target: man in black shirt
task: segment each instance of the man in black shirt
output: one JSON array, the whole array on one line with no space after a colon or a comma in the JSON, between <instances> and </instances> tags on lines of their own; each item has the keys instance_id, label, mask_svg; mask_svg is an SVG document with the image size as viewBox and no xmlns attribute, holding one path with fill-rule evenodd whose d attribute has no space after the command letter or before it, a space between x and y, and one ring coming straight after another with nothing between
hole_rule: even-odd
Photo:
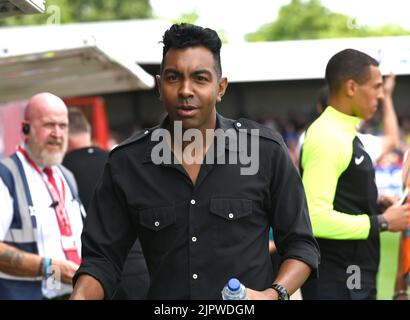
<instances>
[{"instance_id":1,"label":"man in black shirt","mask_svg":"<svg viewBox=\"0 0 410 320\"><path fill-rule=\"evenodd\" d=\"M91 128L85 116L79 108L73 107L68 108L69 126L69 133L67 154L65 156L63 160L63 165L70 169L73 173L76 179L78 185L80 198L86 210L88 210L88 207L98 180L102 174L105 164L108 159L108 151L92 145Z\"/></svg>"},{"instance_id":2,"label":"man in black shirt","mask_svg":"<svg viewBox=\"0 0 410 320\"><path fill-rule=\"evenodd\" d=\"M75 285L72 299L103 299L111 296L128 250L137 236L140 240L151 277L151 283L148 295L149 299L221 299L221 290L231 277L236 277L246 286L249 299L285 299L297 289L318 266L319 258L318 246L313 237L301 180L281 138L277 133L254 122L244 119L236 121L224 118L216 113L215 105L220 102L227 86L227 79L222 76L220 57L221 42L215 31L187 24L172 25L163 36L163 59L157 80L160 98L169 114L159 126L137 133L112 151L101 181L97 187L83 233L83 262L74 279ZM277 278L273 278L268 246L269 226L273 226L276 248L283 259Z\"/></svg>"},{"instance_id":3,"label":"man in black shirt","mask_svg":"<svg viewBox=\"0 0 410 320\"><path fill-rule=\"evenodd\" d=\"M78 186L80 198L87 212L94 190L101 175L108 158L108 151L92 145L91 131L91 127L82 111L78 108L74 107L69 107L68 112L69 124L68 151L63 160L63 165L70 169L73 173L76 179ZM149 285L149 276L143 254L138 239L132 247L125 262L121 276L121 280L116 289L112 298L115 300L128 300L145 299L146 297Z\"/></svg>"}]
</instances>

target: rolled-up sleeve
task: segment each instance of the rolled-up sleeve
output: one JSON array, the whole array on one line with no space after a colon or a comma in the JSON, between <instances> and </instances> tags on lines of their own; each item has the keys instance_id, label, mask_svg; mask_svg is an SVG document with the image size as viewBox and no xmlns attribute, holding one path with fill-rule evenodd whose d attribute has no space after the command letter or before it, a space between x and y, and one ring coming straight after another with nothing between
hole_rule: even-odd
<instances>
[{"instance_id":1,"label":"rolled-up sleeve","mask_svg":"<svg viewBox=\"0 0 410 320\"><path fill-rule=\"evenodd\" d=\"M112 296L119 280L122 269L129 250L137 237L136 232L129 215L124 195L121 190L119 183L115 181L115 175L110 159L105 167L103 175L96 188L87 214L81 239L82 241L82 262L73 279L74 286L80 275L85 274L91 275L100 282L104 290L105 299L110 299Z\"/></svg>"},{"instance_id":2,"label":"rolled-up sleeve","mask_svg":"<svg viewBox=\"0 0 410 320\"><path fill-rule=\"evenodd\" d=\"M274 155L273 166L273 176L270 189L271 197L271 225L273 229L275 242L279 254L283 260L291 258L302 261L309 265L312 269L312 275L317 275L317 271L320 260L320 253L318 244L313 236L304 189L301 179L283 143Z\"/></svg>"}]
</instances>

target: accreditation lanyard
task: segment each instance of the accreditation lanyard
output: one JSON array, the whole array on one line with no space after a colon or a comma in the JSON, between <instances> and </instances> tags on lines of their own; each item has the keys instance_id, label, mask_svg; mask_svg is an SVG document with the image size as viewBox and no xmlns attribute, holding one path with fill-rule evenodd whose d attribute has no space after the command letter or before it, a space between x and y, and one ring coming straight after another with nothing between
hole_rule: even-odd
<instances>
[{"instance_id":1,"label":"accreditation lanyard","mask_svg":"<svg viewBox=\"0 0 410 320\"><path fill-rule=\"evenodd\" d=\"M39 173L53 201L52 206L55 212L61 236L61 243L67 259L79 264L81 263L74 240L72 235L72 231L68 215L65 206L65 186L60 176L60 179L62 187L62 195L61 197L56 183L52 174L51 167L49 172L44 171L49 179L45 178L42 172L32 159L28 155L24 149L19 145L18 150L26 159L30 165L34 168L37 173Z\"/></svg>"}]
</instances>

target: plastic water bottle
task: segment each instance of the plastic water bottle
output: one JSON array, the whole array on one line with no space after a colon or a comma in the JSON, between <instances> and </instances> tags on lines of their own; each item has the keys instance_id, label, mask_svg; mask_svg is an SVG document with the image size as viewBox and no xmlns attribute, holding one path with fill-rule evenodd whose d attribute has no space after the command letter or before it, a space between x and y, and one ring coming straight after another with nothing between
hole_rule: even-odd
<instances>
[{"instance_id":1,"label":"plastic water bottle","mask_svg":"<svg viewBox=\"0 0 410 320\"><path fill-rule=\"evenodd\" d=\"M222 299L225 300L248 300L246 287L237 279L235 278L231 278L223 289L222 292Z\"/></svg>"}]
</instances>

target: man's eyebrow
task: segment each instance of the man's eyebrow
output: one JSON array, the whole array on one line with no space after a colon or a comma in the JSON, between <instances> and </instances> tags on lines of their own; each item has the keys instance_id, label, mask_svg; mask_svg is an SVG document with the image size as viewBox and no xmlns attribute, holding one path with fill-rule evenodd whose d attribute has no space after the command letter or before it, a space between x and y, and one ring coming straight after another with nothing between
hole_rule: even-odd
<instances>
[{"instance_id":1,"label":"man's eyebrow","mask_svg":"<svg viewBox=\"0 0 410 320\"><path fill-rule=\"evenodd\" d=\"M166 68L164 71L164 73L168 73L181 74L177 69L171 68Z\"/></svg>"},{"instance_id":2,"label":"man's eyebrow","mask_svg":"<svg viewBox=\"0 0 410 320\"><path fill-rule=\"evenodd\" d=\"M191 73L194 75L205 74L212 75L212 72L206 69L199 69L201 70L197 70Z\"/></svg>"},{"instance_id":3,"label":"man's eyebrow","mask_svg":"<svg viewBox=\"0 0 410 320\"><path fill-rule=\"evenodd\" d=\"M196 76L205 74L211 77L212 77L212 73L210 70L206 69L198 69L200 70L196 70L192 72L191 71L191 75ZM165 76L165 74L173 74L178 76L182 75L182 73L176 69L172 68L166 68L163 72Z\"/></svg>"},{"instance_id":4,"label":"man's eyebrow","mask_svg":"<svg viewBox=\"0 0 410 320\"><path fill-rule=\"evenodd\" d=\"M195 75L202 74L207 74L212 75L212 72L210 70L206 69L199 69L201 70L196 70L191 73ZM168 73L181 74L181 72L176 69L172 68L166 68L164 71L164 73Z\"/></svg>"}]
</instances>

